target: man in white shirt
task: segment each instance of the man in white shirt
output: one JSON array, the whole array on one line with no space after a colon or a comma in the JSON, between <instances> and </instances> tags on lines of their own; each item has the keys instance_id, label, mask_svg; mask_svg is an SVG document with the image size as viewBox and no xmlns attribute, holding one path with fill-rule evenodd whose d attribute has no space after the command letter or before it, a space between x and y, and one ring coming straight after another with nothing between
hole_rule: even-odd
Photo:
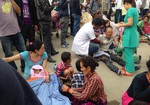
<instances>
[{"instance_id":1,"label":"man in white shirt","mask_svg":"<svg viewBox=\"0 0 150 105\"><path fill-rule=\"evenodd\" d=\"M91 22L87 23L83 25L79 31L77 33L74 38L74 40L72 46L72 52L73 50L76 54L81 55L88 55L93 56L93 54L97 52L99 49L99 44L101 43L100 41L96 39L96 35L95 34L94 29L96 29L100 28L104 26L104 22L103 19L97 18L96 18Z\"/></svg>"}]
</instances>

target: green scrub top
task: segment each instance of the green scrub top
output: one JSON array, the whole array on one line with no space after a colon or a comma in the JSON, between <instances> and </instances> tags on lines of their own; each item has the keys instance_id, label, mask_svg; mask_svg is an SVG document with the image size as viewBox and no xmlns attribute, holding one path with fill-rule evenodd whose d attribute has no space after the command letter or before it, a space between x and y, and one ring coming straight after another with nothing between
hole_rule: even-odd
<instances>
[{"instance_id":1,"label":"green scrub top","mask_svg":"<svg viewBox=\"0 0 150 105\"><path fill-rule=\"evenodd\" d=\"M137 30L137 26L139 15L137 9L133 7L132 7L130 8L129 8L125 16L124 21L126 24L128 22L128 18L132 18L133 19L133 23L132 26L125 27L122 41L122 46L125 47L133 47L131 48L136 47L139 45L139 34Z\"/></svg>"}]
</instances>

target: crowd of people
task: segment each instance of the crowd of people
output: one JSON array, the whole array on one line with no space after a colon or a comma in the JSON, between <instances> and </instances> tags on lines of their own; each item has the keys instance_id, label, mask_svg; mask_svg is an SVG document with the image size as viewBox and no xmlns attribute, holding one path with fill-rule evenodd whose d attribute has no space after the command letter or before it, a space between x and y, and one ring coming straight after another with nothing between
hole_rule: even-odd
<instances>
[{"instance_id":1,"label":"crowd of people","mask_svg":"<svg viewBox=\"0 0 150 105\"><path fill-rule=\"evenodd\" d=\"M0 81L0 96L4 96L0 101L2 105L44 105L55 105L56 103L60 105L107 105L107 96L104 87L103 79L97 74L96 69L99 65L98 61L104 62L109 69L119 75L128 76L133 76L136 70L140 69L140 67L135 65L136 63L140 63L141 58L140 54L135 62L134 54L138 51L139 42L145 42L150 44L150 0L80 0L52 0L54 1L46 0L0 0L0 40L5 57L0 60L0 76L1 80ZM148 71L136 75L128 89L124 93L122 96L122 105L133 105L137 103L139 105L146 105L150 104L150 58L146 63ZM56 65L54 74L49 73L47 69L47 62L54 63L57 61L51 58L59 53L53 45L52 40L52 18L55 19L51 12L53 11L57 12L57 24L60 24L61 35L60 36L60 47L65 48L71 47L71 50L80 57L76 62L76 68L72 68L72 57L71 52L64 51L61 55L61 62ZM81 28L80 26L80 22L82 18L82 14L85 12L94 19L86 21ZM24 73L23 78L16 71L18 68L14 61L19 59L21 62L20 70ZM66 40L68 31L70 25L70 33L74 38L71 46ZM13 49L14 45L19 53L13 56ZM40 39L35 39L35 33L40 32ZM123 67L121 69L112 63L114 61ZM115 11L114 22L110 19ZM118 48L122 51L122 55L118 55ZM11 80L8 86L5 81ZM17 93L14 92L15 88L19 89ZM8 89L10 84L12 90ZM5 62L9 62L9 65Z\"/></svg>"}]
</instances>

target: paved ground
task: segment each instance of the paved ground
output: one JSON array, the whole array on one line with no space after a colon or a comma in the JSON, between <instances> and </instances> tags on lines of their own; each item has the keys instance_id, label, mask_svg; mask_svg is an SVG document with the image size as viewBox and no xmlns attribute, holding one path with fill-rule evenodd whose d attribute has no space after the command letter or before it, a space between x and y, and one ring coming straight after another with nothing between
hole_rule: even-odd
<instances>
[{"instance_id":1,"label":"paved ground","mask_svg":"<svg viewBox=\"0 0 150 105\"><path fill-rule=\"evenodd\" d=\"M96 71L100 76L103 80L104 85L106 94L107 94L108 101L108 105L121 105L121 97L124 91L127 89L131 82L134 76L132 77L119 76L116 74L112 72L101 62L99 62L100 66L98 67L97 67ZM57 62L60 62L61 60L60 56L63 51L70 51L72 54L72 64L74 68L75 66L75 62L78 58L71 50L72 40L73 42L73 37L71 37L67 38L67 42L69 42L70 46L69 48L61 48L60 45L60 39L53 35L53 42L54 46L59 53L58 55L54 56L53 55L53 59L57 60ZM149 58L150 54L150 49L149 51L150 46L144 43L141 43L138 49L138 54L142 55L141 66L143 67L138 71L136 71L134 75L135 75L146 70L147 69L145 63ZM52 69L54 64L52 63L48 63L47 66L48 71L53 72ZM0 45L0 56L1 58L4 57L4 54ZM20 63L21 62L17 61L16 62L19 68ZM120 66L115 63L113 64L117 65L119 68ZM16 53L18 52L13 52ZM18 71L20 72L19 69Z\"/></svg>"}]
</instances>

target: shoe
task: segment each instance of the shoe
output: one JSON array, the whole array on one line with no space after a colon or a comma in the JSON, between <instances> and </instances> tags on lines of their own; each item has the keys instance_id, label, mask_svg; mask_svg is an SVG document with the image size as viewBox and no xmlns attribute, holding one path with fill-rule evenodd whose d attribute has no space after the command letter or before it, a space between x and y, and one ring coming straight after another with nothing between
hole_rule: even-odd
<instances>
[{"instance_id":1,"label":"shoe","mask_svg":"<svg viewBox=\"0 0 150 105\"><path fill-rule=\"evenodd\" d=\"M56 52L51 54L51 56L53 56L59 53L57 50Z\"/></svg>"},{"instance_id":2,"label":"shoe","mask_svg":"<svg viewBox=\"0 0 150 105\"><path fill-rule=\"evenodd\" d=\"M56 61L51 58L48 58L47 60L48 62L55 63Z\"/></svg>"},{"instance_id":3,"label":"shoe","mask_svg":"<svg viewBox=\"0 0 150 105\"><path fill-rule=\"evenodd\" d=\"M132 75L134 74L125 72L123 73L122 74L122 75L127 76L134 76Z\"/></svg>"},{"instance_id":4,"label":"shoe","mask_svg":"<svg viewBox=\"0 0 150 105\"><path fill-rule=\"evenodd\" d=\"M117 74L119 75L123 74L121 72L121 70L118 70Z\"/></svg>"},{"instance_id":5,"label":"shoe","mask_svg":"<svg viewBox=\"0 0 150 105\"><path fill-rule=\"evenodd\" d=\"M79 58L85 57L85 55L78 55Z\"/></svg>"},{"instance_id":6,"label":"shoe","mask_svg":"<svg viewBox=\"0 0 150 105\"><path fill-rule=\"evenodd\" d=\"M140 64L142 56L141 58L141 55L139 55L139 60L134 63L136 64Z\"/></svg>"},{"instance_id":7,"label":"shoe","mask_svg":"<svg viewBox=\"0 0 150 105\"><path fill-rule=\"evenodd\" d=\"M135 70L138 71L136 70L140 70L141 66L135 66Z\"/></svg>"},{"instance_id":8,"label":"shoe","mask_svg":"<svg viewBox=\"0 0 150 105\"><path fill-rule=\"evenodd\" d=\"M69 48L69 44L67 42L63 44L61 44L62 49L63 48Z\"/></svg>"}]
</instances>

